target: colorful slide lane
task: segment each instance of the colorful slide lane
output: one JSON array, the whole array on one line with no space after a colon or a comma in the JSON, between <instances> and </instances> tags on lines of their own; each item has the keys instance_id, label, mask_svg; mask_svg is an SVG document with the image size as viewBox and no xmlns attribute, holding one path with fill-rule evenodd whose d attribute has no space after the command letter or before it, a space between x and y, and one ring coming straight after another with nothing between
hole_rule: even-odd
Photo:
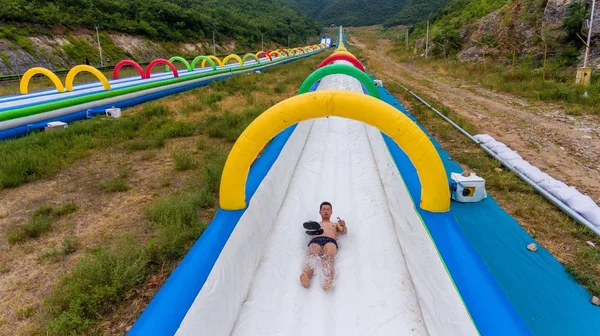
<instances>
[{"instance_id":1,"label":"colorful slide lane","mask_svg":"<svg viewBox=\"0 0 600 336\"><path fill-rule=\"evenodd\" d=\"M13 96L0 98L0 111L2 111L17 107L23 107L33 103L46 102L56 99L63 99L67 97L72 97L87 93L100 92L105 90L101 83L94 82L75 85L74 90L70 92L57 92L56 89L51 89L34 92L24 95ZM108 80L112 89L151 82L160 81L165 79L174 78L174 74L170 71L166 72L154 73L151 78L145 79L138 76L134 76ZM207 73L214 70L210 67L198 68L192 71L184 70L178 72L179 77L183 77L203 73ZM234 63L223 66L218 66L215 68L219 70L226 69L234 69L240 67L239 63ZM246 65L256 65L256 61L252 60L244 63ZM268 59L263 59L263 61L268 61ZM274 59L280 59L275 56Z\"/></svg>"},{"instance_id":2,"label":"colorful slide lane","mask_svg":"<svg viewBox=\"0 0 600 336\"><path fill-rule=\"evenodd\" d=\"M56 121L69 122L80 119L89 118L96 114L104 114L106 109L114 107L124 108L148 101L208 84L213 81L225 79L237 74L262 70L274 66L316 54L327 49L322 44L304 48L301 53L297 47L294 51L273 51L258 53L260 57L253 58L244 56L243 65L237 62L226 64L229 59L242 60L238 55L231 55L222 61L215 57L217 65L212 68L204 68L180 71L177 76L171 71L155 74L150 77L142 78L136 76L97 83L90 83L74 86L72 91L60 92L56 90L47 90L19 96L9 96L0 101L0 140L25 134L33 130L45 128L49 122ZM106 90L107 85L111 86L110 90ZM63 84L59 83L57 87Z\"/></svg>"},{"instance_id":3,"label":"colorful slide lane","mask_svg":"<svg viewBox=\"0 0 600 336\"><path fill-rule=\"evenodd\" d=\"M220 208L216 216L131 329L130 335L477 335L530 335L531 331L464 235L451 212L447 176L438 153L421 129L397 109L378 100L379 92L357 67L341 59L316 71L301 87L301 94L275 105L256 119L238 139L227 160L221 182ZM340 249L337 258L335 288L327 293L320 288L321 275L317 275L310 290L300 286L299 277L309 239L300 226L303 221L318 218L318 206L323 199L333 202L334 216L345 218L350 232L339 239ZM256 158L267 141L264 154Z\"/></svg>"}]
</instances>

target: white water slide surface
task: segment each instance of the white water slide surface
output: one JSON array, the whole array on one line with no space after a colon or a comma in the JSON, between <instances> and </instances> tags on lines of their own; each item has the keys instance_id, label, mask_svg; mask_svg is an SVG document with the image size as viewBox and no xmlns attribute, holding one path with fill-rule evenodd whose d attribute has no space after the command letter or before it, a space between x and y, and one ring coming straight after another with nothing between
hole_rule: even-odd
<instances>
[{"instance_id":1,"label":"white water slide surface","mask_svg":"<svg viewBox=\"0 0 600 336\"><path fill-rule=\"evenodd\" d=\"M476 329L416 211L406 188L378 130L361 122L337 117L310 120L300 123L262 183L233 232L206 282L180 326L177 335L292 336L338 335L342 336L397 335L477 335ZM310 237L303 232L302 223L310 219L319 221L318 207L323 200L333 204L333 220L338 216L347 221L348 233L339 237L339 250L335 260L336 276L333 289L327 293L322 289L323 271L318 269L309 289L302 288L299 280ZM317 90L335 89L362 92L360 82L346 75L334 75L323 78Z\"/></svg>"}]
</instances>

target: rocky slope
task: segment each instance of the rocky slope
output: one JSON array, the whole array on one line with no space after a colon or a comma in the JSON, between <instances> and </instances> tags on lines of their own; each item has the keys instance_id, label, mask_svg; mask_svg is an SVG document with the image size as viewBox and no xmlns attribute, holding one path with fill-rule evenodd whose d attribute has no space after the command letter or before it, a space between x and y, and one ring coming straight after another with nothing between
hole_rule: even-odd
<instances>
[{"instance_id":1,"label":"rocky slope","mask_svg":"<svg viewBox=\"0 0 600 336\"><path fill-rule=\"evenodd\" d=\"M576 32L585 38L588 30L584 24L591 7L591 0L525 0L499 1L492 5L486 5L486 0L454 0L451 4L441 10L433 25L431 34L433 41L448 45L448 48L455 50L459 59L464 61L481 59L484 51L489 57L511 55L515 50L517 57L532 55L542 58L544 46L541 37L545 38L548 48L548 57L563 57L571 65L582 65L583 43L575 36ZM600 5L597 4L592 35L592 45L600 39ZM592 48L590 66L600 65L600 54ZM422 27L416 31L420 39L418 45L424 44L424 28ZM574 4L582 4L579 14L573 13L568 9ZM571 20L571 29L565 28L566 20ZM432 50L439 52L436 48L434 43Z\"/></svg>"},{"instance_id":2,"label":"rocky slope","mask_svg":"<svg viewBox=\"0 0 600 336\"><path fill-rule=\"evenodd\" d=\"M21 36L14 38L0 38L0 76L15 74L20 74L32 67L42 67L52 70L67 69L78 64L84 64L87 58L92 66L100 66L100 59L97 39L95 31L81 29L74 31L56 31L51 34L25 37ZM100 32L100 37L104 66L113 65L121 59L132 59L138 62L147 62L160 57L168 59L172 56L192 57L213 53L212 42L182 43L158 42L143 37L119 33ZM236 51L236 42L231 40L216 45L216 54L227 54ZM265 43L266 47L271 44Z\"/></svg>"}]
</instances>

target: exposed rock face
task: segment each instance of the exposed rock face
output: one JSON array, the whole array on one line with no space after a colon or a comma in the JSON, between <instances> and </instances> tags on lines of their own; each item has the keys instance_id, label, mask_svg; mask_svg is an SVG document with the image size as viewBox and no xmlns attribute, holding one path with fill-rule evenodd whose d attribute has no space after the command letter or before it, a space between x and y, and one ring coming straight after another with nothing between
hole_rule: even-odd
<instances>
[{"instance_id":1,"label":"exposed rock face","mask_svg":"<svg viewBox=\"0 0 600 336\"><path fill-rule=\"evenodd\" d=\"M0 39L0 75L21 74L33 67L42 67L52 70L67 69L78 64L84 64L87 56L91 66L100 66L100 60L97 39L94 31L81 29L70 32L68 36L63 32L55 32L50 36L37 36L29 37L16 41ZM208 42L186 43L170 43L153 41L142 37L119 33L104 34L101 39L104 65L113 65L119 60L128 58L140 62L148 62L157 58L169 58L173 56L192 57L213 53L213 44ZM235 50L236 42L230 40L216 45L216 54L228 54Z\"/></svg>"},{"instance_id":2,"label":"exposed rock face","mask_svg":"<svg viewBox=\"0 0 600 336\"><path fill-rule=\"evenodd\" d=\"M568 7L573 3L582 2L581 0L548 0L543 15L543 28L554 29L559 28L563 21L566 16Z\"/></svg>"},{"instance_id":3,"label":"exposed rock face","mask_svg":"<svg viewBox=\"0 0 600 336\"><path fill-rule=\"evenodd\" d=\"M538 8L528 8L522 0L514 0L503 7L481 18L474 23L461 29L460 33L465 45L459 53L458 56L461 61L475 61L481 59L483 46L480 42L484 39L489 42L493 41L495 46L486 45L486 55L506 54L516 50L517 55L532 54L540 54L543 50L543 45L538 35L558 39L562 33L563 20L568 16L568 9L571 4L585 2L590 8L592 0L548 0L541 14ZM594 24L592 34L592 45L596 44L600 38L600 0L599 0L594 15ZM590 65L594 66L600 63L599 53L594 51L593 46L590 55ZM527 15L530 19L524 19Z\"/></svg>"}]
</instances>

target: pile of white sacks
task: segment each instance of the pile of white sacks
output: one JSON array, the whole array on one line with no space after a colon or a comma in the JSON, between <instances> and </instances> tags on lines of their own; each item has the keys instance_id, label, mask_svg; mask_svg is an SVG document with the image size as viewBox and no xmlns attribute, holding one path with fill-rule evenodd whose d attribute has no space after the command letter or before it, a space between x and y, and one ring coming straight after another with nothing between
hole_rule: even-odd
<instances>
[{"instance_id":1,"label":"pile of white sacks","mask_svg":"<svg viewBox=\"0 0 600 336\"><path fill-rule=\"evenodd\" d=\"M589 196L581 194L575 187L569 186L562 182L555 179L524 160L518 153L512 150L504 144L495 140L494 138L486 134L480 134L474 136L481 144L500 157L505 165L512 167L524 175L543 189L564 203L595 226L600 228L600 207Z\"/></svg>"}]
</instances>

